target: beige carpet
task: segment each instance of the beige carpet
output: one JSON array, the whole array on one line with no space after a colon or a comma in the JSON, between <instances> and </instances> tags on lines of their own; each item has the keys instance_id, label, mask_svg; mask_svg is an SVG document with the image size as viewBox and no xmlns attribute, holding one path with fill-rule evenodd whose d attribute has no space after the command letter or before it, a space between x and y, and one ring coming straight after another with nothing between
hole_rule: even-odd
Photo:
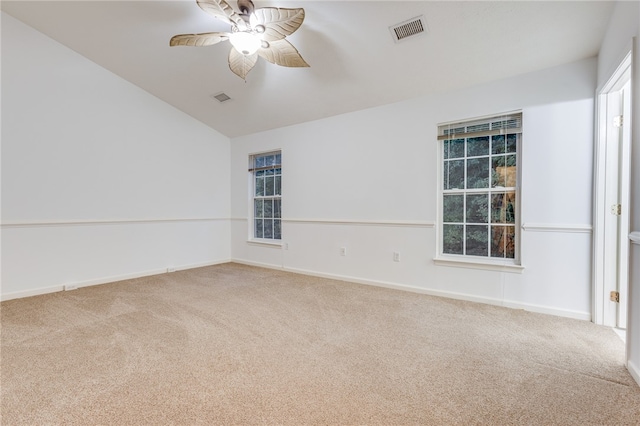
<instances>
[{"instance_id":1,"label":"beige carpet","mask_svg":"<svg viewBox=\"0 0 640 426\"><path fill-rule=\"evenodd\" d=\"M612 330L586 322L233 264L225 264L1 303L1 425L77 424L84 425L302 424L369 425L451 424L612 425L640 424L640 390L623 366L623 344Z\"/></svg>"}]
</instances>

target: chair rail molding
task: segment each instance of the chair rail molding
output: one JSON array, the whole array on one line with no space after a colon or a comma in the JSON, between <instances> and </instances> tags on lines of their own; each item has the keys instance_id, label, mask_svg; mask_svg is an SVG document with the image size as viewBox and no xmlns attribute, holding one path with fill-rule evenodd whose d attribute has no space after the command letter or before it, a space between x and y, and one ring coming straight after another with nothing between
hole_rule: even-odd
<instances>
[{"instance_id":1,"label":"chair rail molding","mask_svg":"<svg viewBox=\"0 0 640 426\"><path fill-rule=\"evenodd\" d=\"M281 218L282 223L299 224L337 225L366 226L406 227L413 228L435 228L436 225L434 221L416 221L394 220L363 220L341 219L322 219L312 218L308 219L296 218ZM245 217L232 217L231 221L248 221L249 219Z\"/></svg>"},{"instance_id":2,"label":"chair rail molding","mask_svg":"<svg viewBox=\"0 0 640 426\"><path fill-rule=\"evenodd\" d=\"M526 231L539 232L547 232L570 233L592 233L593 229L592 225L588 224L570 224L548 223L524 223L521 228Z\"/></svg>"},{"instance_id":3,"label":"chair rail molding","mask_svg":"<svg viewBox=\"0 0 640 426\"><path fill-rule=\"evenodd\" d=\"M286 223L315 224L338 225L372 226L383 226L406 227L435 228L435 222L431 221L415 221L393 220L361 220L339 219L311 219L289 218L283 218L282 221Z\"/></svg>"},{"instance_id":4,"label":"chair rail molding","mask_svg":"<svg viewBox=\"0 0 640 426\"><path fill-rule=\"evenodd\" d=\"M49 220L27 221L7 221L0 224L1 228L19 228L38 227L61 226L75 226L98 225L110 225L133 224L158 223L183 222L196 222L219 221L231 220L230 218L220 217L202 217L198 218L159 218L137 219L101 219L79 220Z\"/></svg>"}]
</instances>

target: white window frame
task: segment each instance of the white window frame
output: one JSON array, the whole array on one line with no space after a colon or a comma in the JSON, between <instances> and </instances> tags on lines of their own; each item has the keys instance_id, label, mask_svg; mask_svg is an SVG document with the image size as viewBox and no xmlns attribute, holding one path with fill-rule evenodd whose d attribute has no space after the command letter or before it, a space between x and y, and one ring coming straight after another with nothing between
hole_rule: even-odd
<instances>
[{"instance_id":1,"label":"white window frame","mask_svg":"<svg viewBox=\"0 0 640 426\"><path fill-rule=\"evenodd\" d=\"M248 172L249 180L249 214L248 227L249 243L261 244L273 246L282 246L282 217L280 209L280 217L273 220L279 220L280 226L280 238L265 238L256 236L256 200L279 200L281 210L282 200L282 149L277 149L268 151L249 154L248 158L249 168ZM271 166L267 166L258 168L254 167L254 159L257 157L269 156L274 155L280 156L280 163L278 168L280 169L280 194L258 196L256 193L256 173L260 171L272 168Z\"/></svg>"},{"instance_id":2,"label":"white window frame","mask_svg":"<svg viewBox=\"0 0 640 426\"><path fill-rule=\"evenodd\" d=\"M521 233L521 183L522 143L524 136L522 129L522 111L516 111L511 112L438 124L438 168L438 187L436 241L436 256L433 263L440 265L520 273L523 269L521 251L522 242ZM444 195L453 192L444 189L444 140L456 138L465 138L477 136L496 135L514 133L520 133L516 147L516 185L505 190L515 192L515 235L514 240L515 258L507 258L491 257L489 252L487 256L478 256L462 254L443 254L444 227L443 206ZM516 129L501 129L470 133L457 134L455 130L465 126L512 118L519 119L520 126ZM455 192L465 195L475 192L483 193L495 191L495 188L471 189L466 188ZM465 166L464 177L466 183L466 166ZM467 157L465 152L465 165ZM489 158L493 155L489 152Z\"/></svg>"}]
</instances>

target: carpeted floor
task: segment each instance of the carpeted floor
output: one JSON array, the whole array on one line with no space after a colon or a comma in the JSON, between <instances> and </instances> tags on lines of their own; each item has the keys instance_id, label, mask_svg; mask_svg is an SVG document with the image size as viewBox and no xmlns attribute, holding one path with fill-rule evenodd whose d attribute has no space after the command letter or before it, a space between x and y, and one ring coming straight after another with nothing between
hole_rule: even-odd
<instances>
[{"instance_id":1,"label":"carpeted floor","mask_svg":"<svg viewBox=\"0 0 640 426\"><path fill-rule=\"evenodd\" d=\"M81 425L244 424L422 425L623 425L640 424L640 389L623 366L624 345L612 330L591 323L496 307L233 264L225 264L1 303L1 425L77 424Z\"/></svg>"}]
</instances>

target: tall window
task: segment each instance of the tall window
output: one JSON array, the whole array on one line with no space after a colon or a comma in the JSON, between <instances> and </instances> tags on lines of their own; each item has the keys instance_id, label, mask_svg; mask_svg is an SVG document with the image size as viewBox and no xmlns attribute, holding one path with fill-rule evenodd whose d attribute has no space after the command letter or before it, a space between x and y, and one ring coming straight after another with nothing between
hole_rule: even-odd
<instances>
[{"instance_id":1,"label":"tall window","mask_svg":"<svg viewBox=\"0 0 640 426\"><path fill-rule=\"evenodd\" d=\"M260 239L281 240L281 181L282 177L281 160L281 151L274 152L264 153L250 156L250 166L249 171L252 177L253 227L253 238Z\"/></svg>"},{"instance_id":2,"label":"tall window","mask_svg":"<svg viewBox=\"0 0 640 426\"><path fill-rule=\"evenodd\" d=\"M441 198L441 253L445 255L472 256L493 259L518 259L517 227L519 223L518 192L518 154L522 132L522 113L515 113L478 120L442 125L438 127L438 138L441 142L443 171Z\"/></svg>"}]
</instances>

